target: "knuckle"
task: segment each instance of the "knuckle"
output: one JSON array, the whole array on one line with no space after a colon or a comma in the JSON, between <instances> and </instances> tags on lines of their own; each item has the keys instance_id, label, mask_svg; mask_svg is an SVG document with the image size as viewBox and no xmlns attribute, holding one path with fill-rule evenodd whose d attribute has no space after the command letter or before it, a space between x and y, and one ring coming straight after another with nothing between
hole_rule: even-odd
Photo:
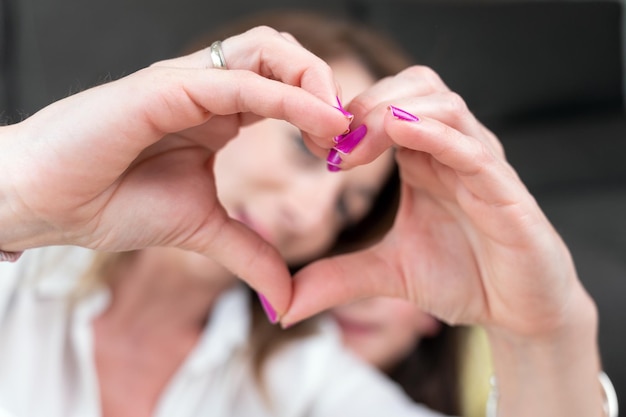
<instances>
[{"instance_id":1,"label":"knuckle","mask_svg":"<svg viewBox=\"0 0 626 417\"><path fill-rule=\"evenodd\" d=\"M352 100L349 104L350 112L351 112L362 117L366 115L370 112L379 104L376 98L368 95L363 94Z\"/></svg>"},{"instance_id":2,"label":"knuckle","mask_svg":"<svg viewBox=\"0 0 626 417\"><path fill-rule=\"evenodd\" d=\"M427 83L432 89L436 90L440 90L444 85L442 80L438 74L431 68L427 66L421 65L417 65L409 67L401 72L402 75L407 77L410 79L420 80Z\"/></svg>"},{"instance_id":3,"label":"knuckle","mask_svg":"<svg viewBox=\"0 0 626 417\"><path fill-rule=\"evenodd\" d=\"M330 79L334 78L333 71L330 65L324 61L315 56L313 57L317 60L316 65L317 63L317 70L321 73L319 74L323 76L326 78Z\"/></svg>"},{"instance_id":4,"label":"knuckle","mask_svg":"<svg viewBox=\"0 0 626 417\"><path fill-rule=\"evenodd\" d=\"M484 127L484 129L486 133L487 139L494 149L498 156L505 158L505 150L503 145L498 139L496 135L488 129Z\"/></svg>"},{"instance_id":5,"label":"knuckle","mask_svg":"<svg viewBox=\"0 0 626 417\"><path fill-rule=\"evenodd\" d=\"M266 25L261 25L253 28L248 31L248 34L256 36L269 37L280 35L278 31Z\"/></svg>"},{"instance_id":6,"label":"knuckle","mask_svg":"<svg viewBox=\"0 0 626 417\"><path fill-rule=\"evenodd\" d=\"M462 117L466 116L469 112L468 106L462 97L457 93L453 92L445 93L445 99L448 108L451 113L457 117Z\"/></svg>"},{"instance_id":7,"label":"knuckle","mask_svg":"<svg viewBox=\"0 0 626 417\"><path fill-rule=\"evenodd\" d=\"M476 148L474 152L474 158L476 166L484 168L492 165L496 160L495 156L487 146L482 142L476 140Z\"/></svg>"},{"instance_id":8,"label":"knuckle","mask_svg":"<svg viewBox=\"0 0 626 417\"><path fill-rule=\"evenodd\" d=\"M294 43L299 44L299 43L295 36L294 36L290 33L289 32L281 31L280 34L282 37Z\"/></svg>"}]
</instances>

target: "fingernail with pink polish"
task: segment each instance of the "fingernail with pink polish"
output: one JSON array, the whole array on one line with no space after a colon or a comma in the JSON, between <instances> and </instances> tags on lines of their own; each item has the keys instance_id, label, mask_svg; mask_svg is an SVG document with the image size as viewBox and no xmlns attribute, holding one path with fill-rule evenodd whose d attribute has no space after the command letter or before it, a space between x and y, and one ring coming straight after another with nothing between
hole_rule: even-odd
<instances>
[{"instance_id":1,"label":"fingernail with pink polish","mask_svg":"<svg viewBox=\"0 0 626 417\"><path fill-rule=\"evenodd\" d=\"M334 149L331 149L327 157L327 167L330 172L337 172L341 170L339 167L342 161L341 157L338 151Z\"/></svg>"},{"instance_id":2,"label":"fingernail with pink polish","mask_svg":"<svg viewBox=\"0 0 626 417\"><path fill-rule=\"evenodd\" d=\"M393 116L399 120L415 122L419 122L420 118L404 110L399 108L392 105L390 105L389 108L391 111Z\"/></svg>"},{"instance_id":3,"label":"fingernail with pink polish","mask_svg":"<svg viewBox=\"0 0 626 417\"><path fill-rule=\"evenodd\" d=\"M353 120L354 116L354 115L345 110L338 96L336 96L337 103L338 105L334 108L336 108L345 116L351 121Z\"/></svg>"},{"instance_id":4,"label":"fingernail with pink polish","mask_svg":"<svg viewBox=\"0 0 626 417\"><path fill-rule=\"evenodd\" d=\"M258 296L262 306L270 322L270 323L275 324L278 322L278 316L276 312L264 295L258 292Z\"/></svg>"},{"instance_id":5,"label":"fingernail with pink polish","mask_svg":"<svg viewBox=\"0 0 626 417\"><path fill-rule=\"evenodd\" d=\"M333 138L333 140L335 144L340 142L349 132L350 134L350 129L348 129L345 133L340 135Z\"/></svg>"},{"instance_id":6,"label":"fingernail with pink polish","mask_svg":"<svg viewBox=\"0 0 626 417\"><path fill-rule=\"evenodd\" d=\"M367 128L365 125L361 125L346 135L336 144L334 148L341 153L346 154L350 153L361 141L365 136L367 132Z\"/></svg>"}]
</instances>

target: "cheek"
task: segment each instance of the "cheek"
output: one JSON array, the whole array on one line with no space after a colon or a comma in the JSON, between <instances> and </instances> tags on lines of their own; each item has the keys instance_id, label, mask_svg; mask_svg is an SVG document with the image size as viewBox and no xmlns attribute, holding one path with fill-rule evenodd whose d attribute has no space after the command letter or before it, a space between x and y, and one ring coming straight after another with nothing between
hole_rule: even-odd
<instances>
[{"instance_id":1,"label":"cheek","mask_svg":"<svg viewBox=\"0 0 626 417\"><path fill-rule=\"evenodd\" d=\"M335 232L331 229L319 228L316 230L307 234L305 238L298 238L288 244L280 251L289 265L295 266L304 264L318 259L326 252L330 249L335 237Z\"/></svg>"},{"instance_id":2,"label":"cheek","mask_svg":"<svg viewBox=\"0 0 626 417\"><path fill-rule=\"evenodd\" d=\"M261 146L262 140L256 141L247 136L242 136L241 138L237 138L230 142L216 153L215 170L216 175L219 179L237 177L243 172L252 171L261 171L264 167L264 163L268 158Z\"/></svg>"},{"instance_id":3,"label":"cheek","mask_svg":"<svg viewBox=\"0 0 626 417\"><path fill-rule=\"evenodd\" d=\"M225 204L242 198L248 195L261 185L269 181L274 174L278 175L281 164L280 157L274 148L278 146L275 140L266 139L267 133L255 130L239 136L217 152L215 160L214 169L216 184L220 200Z\"/></svg>"}]
</instances>

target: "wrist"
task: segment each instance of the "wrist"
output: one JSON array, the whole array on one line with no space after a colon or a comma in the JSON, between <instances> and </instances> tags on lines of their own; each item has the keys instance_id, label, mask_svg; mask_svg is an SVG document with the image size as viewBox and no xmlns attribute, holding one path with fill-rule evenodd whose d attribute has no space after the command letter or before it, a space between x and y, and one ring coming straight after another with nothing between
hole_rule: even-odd
<instances>
[{"instance_id":1,"label":"wrist","mask_svg":"<svg viewBox=\"0 0 626 417\"><path fill-rule=\"evenodd\" d=\"M596 341L598 329L598 312L595 302L581 285L577 284L567 300L559 310L558 317L546 318L545 322L539 323L533 327L527 327L522 332L510 329L503 326L485 326L486 332L492 345L499 345L522 352L537 351L544 351L549 348L554 349L560 349L577 341Z\"/></svg>"},{"instance_id":2,"label":"wrist","mask_svg":"<svg viewBox=\"0 0 626 417\"><path fill-rule=\"evenodd\" d=\"M505 329L487 329L493 357L494 370L500 394L499 404L500 414L510 416L532 415L536 417L543 416L602 416L603 393L598 382L598 375L601 369L597 341L598 318L595 304L582 288L569 309L564 309L563 316L550 332L542 332L538 334L516 334Z\"/></svg>"},{"instance_id":3,"label":"wrist","mask_svg":"<svg viewBox=\"0 0 626 417\"><path fill-rule=\"evenodd\" d=\"M610 379L606 373L602 371L598 375L598 381L603 393L603 398L602 417L618 417L619 413L619 407L617 395L614 387ZM491 387L486 405L486 417L498 417L498 409L499 395L497 383L495 377L492 377L490 381Z\"/></svg>"},{"instance_id":4,"label":"wrist","mask_svg":"<svg viewBox=\"0 0 626 417\"><path fill-rule=\"evenodd\" d=\"M24 136L23 122L15 125L0 127L0 256L1 261L15 261L22 250L51 243L53 234L49 225L39 219L26 207L24 196L28 195L28 181L36 182L35 172L37 165L29 167L28 159L30 156L28 150L24 148L24 143L29 142Z\"/></svg>"}]
</instances>

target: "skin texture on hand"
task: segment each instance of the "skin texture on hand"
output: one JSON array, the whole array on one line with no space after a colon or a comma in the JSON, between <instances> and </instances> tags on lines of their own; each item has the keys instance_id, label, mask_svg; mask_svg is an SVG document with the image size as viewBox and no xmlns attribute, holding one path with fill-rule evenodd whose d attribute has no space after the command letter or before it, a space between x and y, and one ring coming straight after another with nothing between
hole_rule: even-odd
<instances>
[{"instance_id":1,"label":"skin texture on hand","mask_svg":"<svg viewBox=\"0 0 626 417\"><path fill-rule=\"evenodd\" d=\"M229 70L211 69L209 52L205 50L181 58L160 62L127 77L83 92L54 103L21 123L0 129L2 178L1 183L0 222L14 227L3 227L0 237L3 250L19 250L44 245L69 244L110 251L129 250L152 246L174 246L202 253L217 260L265 295L279 313L285 311L291 296L290 275L278 252L245 226L230 218L217 199L212 168L214 153L236 134L242 125L266 117L287 120L307 134L309 145L324 148L332 147L332 138L346 130L350 121L335 107L337 91L329 66L284 35L267 28L258 28L222 42Z\"/></svg>"},{"instance_id":2,"label":"skin texture on hand","mask_svg":"<svg viewBox=\"0 0 626 417\"><path fill-rule=\"evenodd\" d=\"M295 279L295 299L284 321L297 320L333 305L374 295L396 296L414 301L425 311L447 322L503 326L524 333L549 331L551 318L558 322L562 305L577 287L577 277L567 249L513 169L506 161L497 139L473 117L458 95L454 94L427 69L415 66L392 79L385 79L354 100L347 109L355 114L355 124L365 124L368 128L366 136L351 153L342 156L342 168L366 162L391 145L397 148L396 156L403 185L400 206L394 226L383 241L361 253L318 262L301 271ZM420 117L415 120L403 120L393 116L388 107L392 104ZM533 328L540 324L547 329Z\"/></svg>"},{"instance_id":3,"label":"skin texture on hand","mask_svg":"<svg viewBox=\"0 0 626 417\"><path fill-rule=\"evenodd\" d=\"M502 415L584 416L602 412L597 375L599 368L595 306L579 281L568 249L506 159L497 138L475 119L459 96L451 92L430 69L415 67L382 81L355 99L346 108L355 115L355 125L367 125L367 134L349 154L342 155L341 169L369 162L390 146L395 147L402 185L400 205L394 225L382 241L359 252L318 261L299 271L295 277L293 301L281 323L288 325L332 306L378 295L398 297L413 301L424 311L450 324L474 324L484 326L490 335L497 377L501 384ZM558 384L563 375L569 375L567 384Z\"/></svg>"}]
</instances>

